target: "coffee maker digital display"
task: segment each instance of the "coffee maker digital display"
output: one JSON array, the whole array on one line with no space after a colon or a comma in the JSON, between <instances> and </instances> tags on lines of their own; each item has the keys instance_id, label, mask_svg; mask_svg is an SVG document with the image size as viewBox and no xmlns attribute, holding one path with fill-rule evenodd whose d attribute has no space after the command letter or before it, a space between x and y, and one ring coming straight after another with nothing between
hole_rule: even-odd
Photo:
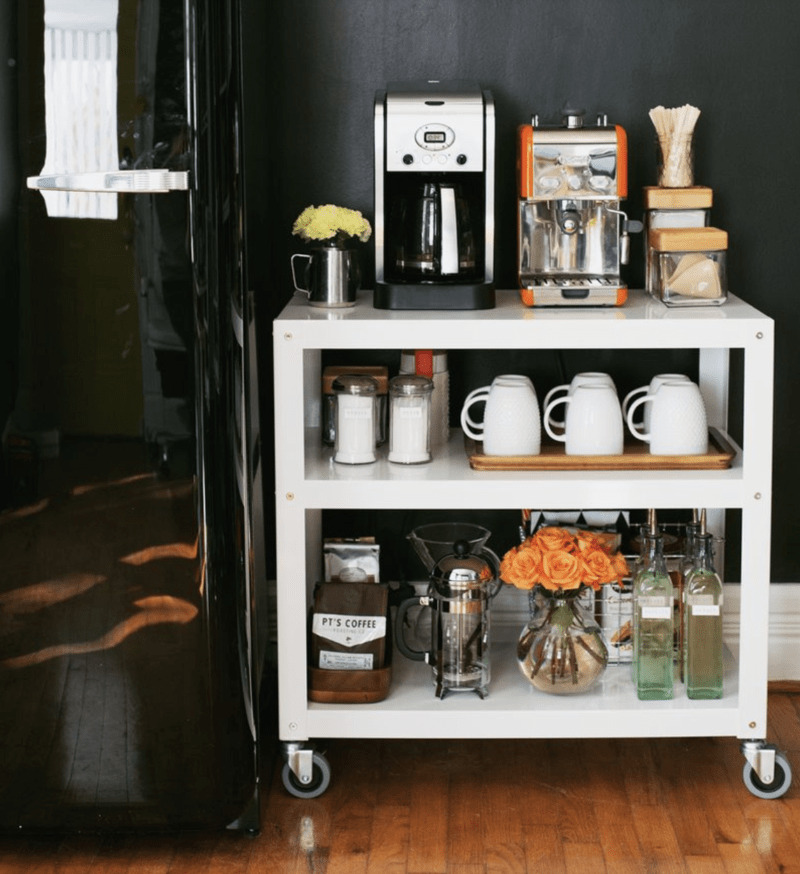
<instances>
[{"instance_id":1,"label":"coffee maker digital display","mask_svg":"<svg viewBox=\"0 0 800 874\"><path fill-rule=\"evenodd\" d=\"M393 83L375 96L375 239L376 265L375 306L384 309L485 309L495 306L493 274L494 218L494 104L490 93L469 82Z\"/></svg>"}]
</instances>

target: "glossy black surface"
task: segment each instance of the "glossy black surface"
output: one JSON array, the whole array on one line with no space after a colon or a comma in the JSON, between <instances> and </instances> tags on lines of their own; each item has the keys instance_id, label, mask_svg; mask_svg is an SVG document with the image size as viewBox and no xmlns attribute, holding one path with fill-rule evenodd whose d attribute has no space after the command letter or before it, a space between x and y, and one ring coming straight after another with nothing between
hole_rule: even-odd
<instances>
[{"instance_id":1,"label":"glossy black surface","mask_svg":"<svg viewBox=\"0 0 800 874\"><path fill-rule=\"evenodd\" d=\"M38 193L24 191L19 200L21 247L19 301L19 349L2 374L5 427L0 544L0 831L258 826L258 690L260 679L258 606L253 581L263 554L263 531L252 529L261 501L258 417L253 393L254 325L246 289L242 184L239 158L240 94L238 2L132 3L120 2L119 67L136 46L136 116L120 120L120 159L129 165L191 170L191 192L123 197L116 222L47 217ZM20 129L23 174L39 173L43 146L33 132L41 128L41 78L34 73L20 87L34 96ZM105 341L106 357L84 348L86 364L64 333L64 308L79 310L77 324L90 320ZM31 70L41 70L42 6L32 1L24 11L21 32ZM123 342L114 347L115 318L126 318L130 305L111 306L117 289L135 307ZM142 365L120 377L118 357L140 357ZM76 371L92 375L92 388L64 376ZM140 427L126 426L128 406L138 411ZM184 47L190 53L188 95ZM26 358L31 336L37 354Z\"/></svg>"}]
</instances>

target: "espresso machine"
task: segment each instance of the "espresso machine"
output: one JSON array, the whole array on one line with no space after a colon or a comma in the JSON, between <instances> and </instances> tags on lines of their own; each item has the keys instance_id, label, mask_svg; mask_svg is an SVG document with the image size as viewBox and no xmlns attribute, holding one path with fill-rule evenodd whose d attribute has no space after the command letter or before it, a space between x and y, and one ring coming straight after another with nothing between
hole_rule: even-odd
<instances>
[{"instance_id":1,"label":"espresso machine","mask_svg":"<svg viewBox=\"0 0 800 874\"><path fill-rule=\"evenodd\" d=\"M473 83L429 81L391 84L375 98L375 195L374 230L376 275L374 305L380 309L431 310L489 309L495 305L493 274L494 225L494 104L491 94Z\"/></svg>"},{"instance_id":2,"label":"espresso machine","mask_svg":"<svg viewBox=\"0 0 800 874\"><path fill-rule=\"evenodd\" d=\"M622 127L609 125L602 114L593 126L584 126L583 110L563 109L561 125L541 126L536 115L530 124L518 128L518 258L520 291L523 302L529 306L612 306L624 304L628 291L620 276L620 266L628 262L629 232L641 229L641 222L629 222L619 203L627 194L627 137Z\"/></svg>"}]
</instances>

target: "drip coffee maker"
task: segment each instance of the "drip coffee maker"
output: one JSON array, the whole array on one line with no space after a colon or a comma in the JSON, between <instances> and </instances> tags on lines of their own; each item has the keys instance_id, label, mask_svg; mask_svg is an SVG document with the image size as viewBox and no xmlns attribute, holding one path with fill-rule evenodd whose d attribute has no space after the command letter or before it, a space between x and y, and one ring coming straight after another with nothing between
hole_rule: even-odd
<instances>
[{"instance_id":1,"label":"drip coffee maker","mask_svg":"<svg viewBox=\"0 0 800 874\"><path fill-rule=\"evenodd\" d=\"M399 605L396 620L396 640L399 650L409 659L426 662L432 666L436 697L443 698L451 691L473 691L483 699L488 692L490 676L489 653L489 603L500 587L498 557L484 545L491 533L480 526L456 523L425 525L414 530L408 537L430 574L428 589L424 596L406 599ZM429 650L418 650L411 647L405 637L407 612L416 605L430 609ZM457 537L448 544L444 537Z\"/></svg>"},{"instance_id":2,"label":"drip coffee maker","mask_svg":"<svg viewBox=\"0 0 800 874\"><path fill-rule=\"evenodd\" d=\"M641 222L629 222L619 203L627 194L627 137L622 127L608 125L606 116L598 116L596 126L584 127L582 110L564 109L561 126L541 126L536 115L530 124L518 128L518 260L521 297L526 306L622 305L627 298L627 289L620 277L620 266L628 262L629 231L641 231Z\"/></svg>"},{"instance_id":3,"label":"drip coffee maker","mask_svg":"<svg viewBox=\"0 0 800 874\"><path fill-rule=\"evenodd\" d=\"M375 97L375 306L384 309L481 309L494 307L493 263L494 203L494 113L492 95L471 83L430 81L426 83L394 83Z\"/></svg>"}]
</instances>

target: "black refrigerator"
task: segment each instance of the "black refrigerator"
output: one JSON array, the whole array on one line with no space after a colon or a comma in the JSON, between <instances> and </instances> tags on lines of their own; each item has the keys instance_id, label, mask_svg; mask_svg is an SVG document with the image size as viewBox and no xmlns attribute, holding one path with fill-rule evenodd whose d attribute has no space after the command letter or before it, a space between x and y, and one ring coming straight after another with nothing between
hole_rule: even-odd
<instances>
[{"instance_id":1,"label":"black refrigerator","mask_svg":"<svg viewBox=\"0 0 800 874\"><path fill-rule=\"evenodd\" d=\"M248 268L246 190L243 177L242 18L239 0L0 0L4 39L0 148L2 248L0 415L0 831L259 828L259 733L266 631L263 512L255 313Z\"/></svg>"}]
</instances>

